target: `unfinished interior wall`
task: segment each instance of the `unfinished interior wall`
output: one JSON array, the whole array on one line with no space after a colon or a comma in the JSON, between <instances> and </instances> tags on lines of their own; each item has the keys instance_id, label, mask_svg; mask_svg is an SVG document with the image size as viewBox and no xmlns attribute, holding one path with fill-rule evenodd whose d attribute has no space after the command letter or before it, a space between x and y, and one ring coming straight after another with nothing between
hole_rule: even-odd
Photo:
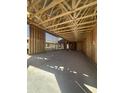
<instances>
[{"instance_id":1,"label":"unfinished interior wall","mask_svg":"<svg viewBox=\"0 0 124 93\"><path fill-rule=\"evenodd\" d=\"M92 56L91 54L92 60L95 60L93 61L97 62L97 30L96 32L97 28L98 27L95 27L92 33Z\"/></svg>"},{"instance_id":2,"label":"unfinished interior wall","mask_svg":"<svg viewBox=\"0 0 124 93\"><path fill-rule=\"evenodd\" d=\"M46 50L44 49L45 47L45 32L41 29L33 25L30 25L30 30L29 43L29 54L33 54L40 53Z\"/></svg>"},{"instance_id":3,"label":"unfinished interior wall","mask_svg":"<svg viewBox=\"0 0 124 93\"><path fill-rule=\"evenodd\" d=\"M83 33L82 35L82 39L81 40L77 42L77 50L80 51L81 51L85 54L93 61L96 63L97 62L96 58L97 60L96 56L97 58L96 54L97 56L97 50L96 52L97 47L96 34L96 26L91 32Z\"/></svg>"}]
</instances>

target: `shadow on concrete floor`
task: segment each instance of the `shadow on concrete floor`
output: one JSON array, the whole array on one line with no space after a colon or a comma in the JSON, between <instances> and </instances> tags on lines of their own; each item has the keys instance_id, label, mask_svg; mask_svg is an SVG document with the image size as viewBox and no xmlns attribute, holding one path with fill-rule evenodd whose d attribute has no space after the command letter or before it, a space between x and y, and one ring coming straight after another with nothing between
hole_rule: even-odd
<instances>
[{"instance_id":1,"label":"shadow on concrete floor","mask_svg":"<svg viewBox=\"0 0 124 93\"><path fill-rule=\"evenodd\" d=\"M28 68L30 65L38 68L43 70L54 74L56 78L60 88L61 92L62 93L96 93L96 90L90 89L86 86L90 86L96 89L97 87L97 73L96 64L93 63L89 61L89 59L80 52L74 51L69 51L61 50L63 51L58 51L48 52L36 55L34 55L27 60L28 64L27 63Z\"/></svg>"}]
</instances>

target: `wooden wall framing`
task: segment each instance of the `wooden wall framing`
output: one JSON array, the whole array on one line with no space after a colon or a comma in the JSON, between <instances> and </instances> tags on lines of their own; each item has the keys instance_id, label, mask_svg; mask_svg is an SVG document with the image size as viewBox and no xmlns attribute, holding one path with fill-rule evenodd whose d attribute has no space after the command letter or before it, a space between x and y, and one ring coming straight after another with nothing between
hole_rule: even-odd
<instances>
[{"instance_id":1,"label":"wooden wall framing","mask_svg":"<svg viewBox=\"0 0 124 93\"><path fill-rule=\"evenodd\" d=\"M40 53L45 51L45 32L41 29L33 25L30 25L30 30L29 43L29 52L27 53L32 54Z\"/></svg>"},{"instance_id":2,"label":"wooden wall framing","mask_svg":"<svg viewBox=\"0 0 124 93\"><path fill-rule=\"evenodd\" d=\"M77 50L80 51L81 51L85 54L93 61L96 63L97 63L97 37L96 39L97 34L96 31L97 33L96 29L96 25L93 30L90 32L88 32L82 35L82 37L85 37L81 39L83 40L77 42Z\"/></svg>"}]
</instances>

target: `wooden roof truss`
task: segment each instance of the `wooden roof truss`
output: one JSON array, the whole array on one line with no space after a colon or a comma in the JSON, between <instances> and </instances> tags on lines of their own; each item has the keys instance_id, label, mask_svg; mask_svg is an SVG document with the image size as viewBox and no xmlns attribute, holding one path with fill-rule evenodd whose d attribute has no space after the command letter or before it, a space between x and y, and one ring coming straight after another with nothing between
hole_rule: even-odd
<instances>
[{"instance_id":1,"label":"wooden roof truss","mask_svg":"<svg viewBox=\"0 0 124 93\"><path fill-rule=\"evenodd\" d=\"M43 28L41 29L46 29L47 31L51 33L56 34L68 40L78 40L78 36L82 36L77 34L79 34L85 32L91 31L93 30L97 20L96 19L97 14L96 13L97 9L96 8L97 4L96 0L28 0L27 3L27 12L28 22L29 24L33 24L37 26Z\"/></svg>"}]
</instances>

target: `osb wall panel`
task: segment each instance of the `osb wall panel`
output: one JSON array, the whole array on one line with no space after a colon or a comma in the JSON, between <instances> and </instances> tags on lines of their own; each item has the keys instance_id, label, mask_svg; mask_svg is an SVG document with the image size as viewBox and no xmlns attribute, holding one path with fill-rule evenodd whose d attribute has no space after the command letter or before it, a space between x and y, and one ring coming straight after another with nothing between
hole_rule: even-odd
<instances>
[{"instance_id":1,"label":"osb wall panel","mask_svg":"<svg viewBox=\"0 0 124 93\"><path fill-rule=\"evenodd\" d=\"M97 53L96 48L97 50L97 45L96 32L96 26L93 31L89 32L86 33L81 36L83 37L81 41L77 42L77 50L80 51L81 51L89 57L93 62L97 63Z\"/></svg>"},{"instance_id":2,"label":"osb wall panel","mask_svg":"<svg viewBox=\"0 0 124 93\"><path fill-rule=\"evenodd\" d=\"M92 60L95 60L93 61L97 63L97 30L96 32L97 28L96 30L97 27L95 27L92 33Z\"/></svg>"},{"instance_id":3,"label":"osb wall panel","mask_svg":"<svg viewBox=\"0 0 124 93\"><path fill-rule=\"evenodd\" d=\"M82 39L82 41L77 42L77 50L79 51L83 51L81 52L86 53L87 49L86 44L86 38Z\"/></svg>"},{"instance_id":4,"label":"osb wall panel","mask_svg":"<svg viewBox=\"0 0 124 93\"><path fill-rule=\"evenodd\" d=\"M29 43L29 54L34 54L43 52L45 49L44 50L45 46L45 32L41 29L37 28L36 26L30 25L30 30Z\"/></svg>"}]
</instances>

